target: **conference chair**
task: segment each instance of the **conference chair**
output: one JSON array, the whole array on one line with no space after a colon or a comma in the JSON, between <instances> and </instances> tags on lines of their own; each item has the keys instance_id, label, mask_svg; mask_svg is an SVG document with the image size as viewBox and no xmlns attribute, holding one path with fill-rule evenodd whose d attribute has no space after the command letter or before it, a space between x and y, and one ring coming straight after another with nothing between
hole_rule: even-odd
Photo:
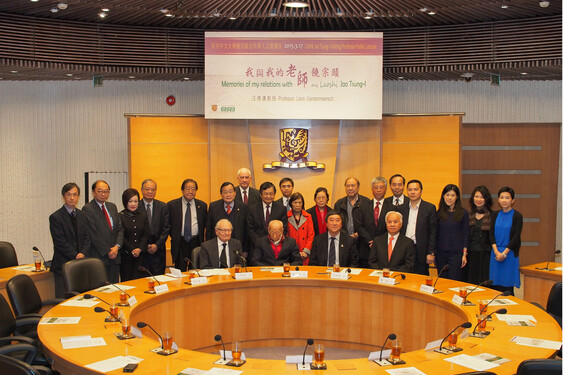
<instances>
[{"instance_id":1,"label":"conference chair","mask_svg":"<svg viewBox=\"0 0 563 375\"><path fill-rule=\"evenodd\" d=\"M108 280L105 267L102 261L97 258L82 258L84 259L71 260L63 264L62 271L64 283L66 288L65 297L69 298L71 297L99 287L107 284Z\"/></svg>"},{"instance_id":2,"label":"conference chair","mask_svg":"<svg viewBox=\"0 0 563 375\"><path fill-rule=\"evenodd\" d=\"M562 287L562 283L563 282L559 281L551 288L550 292L546 306L546 310L550 315L556 319L561 327L562 311L562 295L563 291Z\"/></svg>"},{"instance_id":3,"label":"conference chair","mask_svg":"<svg viewBox=\"0 0 563 375\"><path fill-rule=\"evenodd\" d=\"M193 267L197 269L198 267L199 269L200 257L201 247L197 247L193 249L192 253L192 257Z\"/></svg>"},{"instance_id":4,"label":"conference chair","mask_svg":"<svg viewBox=\"0 0 563 375\"><path fill-rule=\"evenodd\" d=\"M52 306L64 301L63 299L54 299L42 301L34 282L29 276L22 274L13 277L6 283L6 289L13 309L16 316L17 317L28 314L39 314L43 307Z\"/></svg>"},{"instance_id":5,"label":"conference chair","mask_svg":"<svg viewBox=\"0 0 563 375\"><path fill-rule=\"evenodd\" d=\"M42 366L32 366L22 361L15 358L4 355L0 355L0 373L4 374L13 375L49 375L53 373L49 368Z\"/></svg>"},{"instance_id":6,"label":"conference chair","mask_svg":"<svg viewBox=\"0 0 563 375\"><path fill-rule=\"evenodd\" d=\"M517 375L562 375L562 364L561 360L553 359L529 359L521 362L518 367L517 371Z\"/></svg>"},{"instance_id":7,"label":"conference chair","mask_svg":"<svg viewBox=\"0 0 563 375\"><path fill-rule=\"evenodd\" d=\"M4 241L0 241L0 268L4 268L16 266L18 265L18 261L16 252L14 246L10 242Z\"/></svg>"}]
</instances>

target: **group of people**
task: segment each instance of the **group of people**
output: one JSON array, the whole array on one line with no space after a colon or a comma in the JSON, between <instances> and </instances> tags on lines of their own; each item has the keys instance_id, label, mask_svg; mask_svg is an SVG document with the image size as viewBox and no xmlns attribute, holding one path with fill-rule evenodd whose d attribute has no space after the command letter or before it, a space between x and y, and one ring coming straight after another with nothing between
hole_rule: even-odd
<instances>
[{"instance_id":1,"label":"group of people","mask_svg":"<svg viewBox=\"0 0 563 375\"><path fill-rule=\"evenodd\" d=\"M399 173L390 178L376 177L371 181L372 199L359 194L360 182L354 176L345 180L346 195L335 202L333 208L328 206L329 194L326 188L318 187L314 194L315 205L305 211L305 198L295 188L292 178L283 178L278 184L282 197L275 201L276 187L272 182L263 182L258 189L251 187L252 178L250 170L242 167L237 173L238 186L226 181L220 187L221 199L208 204L196 198L198 183L192 179L185 179L181 185L182 196L167 203L155 199L158 185L151 178L142 182L141 193L131 187L122 193L123 210L119 212L115 204L108 201L110 188L106 181L98 180L92 186L93 199L80 210L76 207L81 190L76 183L66 183L62 189L64 205L49 217L54 253L51 269L55 277L56 295L60 296L64 291L61 269L66 261L91 256L103 260L110 283L142 277L139 265L156 275L164 273L166 264L166 241L170 235L172 260L176 268L185 271L193 260L193 250L199 247L198 268L228 268L238 264L253 266L306 265L356 267L380 269L387 268L393 271L429 274L429 265L434 263L445 277L477 284L490 278L499 290L519 288L518 263L522 215L513 209L514 191L508 187L501 188L497 196L502 211L493 212L491 195L485 186L477 186L471 195L469 212L461 207L461 195L458 186L450 184L443 189L438 209L432 204L421 199L423 187L420 180L406 181ZM385 199L388 184L393 194Z\"/></svg>"}]
</instances>

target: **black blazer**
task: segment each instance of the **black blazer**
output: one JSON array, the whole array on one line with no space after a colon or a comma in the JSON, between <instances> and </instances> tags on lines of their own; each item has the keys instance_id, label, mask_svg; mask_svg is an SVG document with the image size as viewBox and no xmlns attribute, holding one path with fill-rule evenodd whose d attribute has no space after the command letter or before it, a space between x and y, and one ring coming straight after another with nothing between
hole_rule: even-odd
<instances>
[{"instance_id":1,"label":"black blazer","mask_svg":"<svg viewBox=\"0 0 563 375\"><path fill-rule=\"evenodd\" d=\"M521 244L521 233L523 225L523 217L521 213L515 210L512 221L512 225L510 231L510 239L507 248L514 252L514 257L519 257L519 251ZM496 220L500 211L491 211L491 228L489 232L490 244L496 244L495 233L495 226Z\"/></svg>"},{"instance_id":2,"label":"black blazer","mask_svg":"<svg viewBox=\"0 0 563 375\"><path fill-rule=\"evenodd\" d=\"M415 257L416 255L414 243L411 239L400 233L395 244L390 261L388 258L388 234L386 233L375 238L370 252L369 263L369 268L378 269L388 268L393 271L404 272L410 273L414 272Z\"/></svg>"},{"instance_id":3,"label":"black blazer","mask_svg":"<svg viewBox=\"0 0 563 375\"><path fill-rule=\"evenodd\" d=\"M358 231L359 223L357 220L360 216L355 213L362 207L368 206L371 204L371 200L364 196L359 195L358 199L355 204L352 211L353 213L353 217L354 229L356 233ZM336 201L333 209L340 213L343 219L343 229L346 230L347 222L348 221L347 206L348 197L346 196Z\"/></svg>"},{"instance_id":4,"label":"black blazer","mask_svg":"<svg viewBox=\"0 0 563 375\"><path fill-rule=\"evenodd\" d=\"M395 207L394 202L394 196L392 195L388 197L387 197L384 199L384 203L388 203ZM402 206L408 205L410 201L407 195L404 195L403 203L398 206L397 208L401 207Z\"/></svg>"},{"instance_id":5,"label":"black blazer","mask_svg":"<svg viewBox=\"0 0 563 375\"><path fill-rule=\"evenodd\" d=\"M171 256L173 261L176 259L179 253L183 219L182 214L182 196L167 203L170 217ZM198 236L200 243L204 243L204 238L207 213L207 204L200 200L194 198L193 201L195 202L198 225Z\"/></svg>"},{"instance_id":6,"label":"black blazer","mask_svg":"<svg viewBox=\"0 0 563 375\"><path fill-rule=\"evenodd\" d=\"M342 230L341 229L339 241L339 263L341 267L359 267L359 255L353 239L346 231ZM315 236L311 250L309 265L323 266L327 266L328 258L329 234L328 232Z\"/></svg>"},{"instance_id":7,"label":"black blazer","mask_svg":"<svg viewBox=\"0 0 563 375\"><path fill-rule=\"evenodd\" d=\"M319 225L316 214L316 205L306 210L310 215L311 213L314 228L315 234L315 235L319 235ZM331 208L327 205L325 208L327 213L333 209Z\"/></svg>"},{"instance_id":8,"label":"black blazer","mask_svg":"<svg viewBox=\"0 0 563 375\"><path fill-rule=\"evenodd\" d=\"M104 264L108 265L113 263L120 264L121 260L121 252L119 252L116 258L112 260L107 257L111 248L117 244L121 248L123 245L123 229L116 205L110 202L105 202L105 207L113 221L113 228L109 227L107 220L98 203L93 199L84 206L83 210L88 219L89 233L91 244L89 256L98 258L102 260Z\"/></svg>"},{"instance_id":9,"label":"black blazer","mask_svg":"<svg viewBox=\"0 0 563 375\"><path fill-rule=\"evenodd\" d=\"M256 244L253 255L252 262L252 266L282 266L284 262L299 266L303 264L296 241L292 238L286 236L282 242L282 246L277 258L274 255L269 237L267 236L260 237Z\"/></svg>"},{"instance_id":10,"label":"black blazer","mask_svg":"<svg viewBox=\"0 0 563 375\"><path fill-rule=\"evenodd\" d=\"M155 244L158 249L155 255L158 254L162 257L165 257L166 253L166 243L170 230L170 221L169 212L167 204L161 201L154 199L152 202L152 213L150 227L150 233L148 239L148 244ZM141 200L138 207L138 212L146 212L144 200Z\"/></svg>"},{"instance_id":11,"label":"black blazer","mask_svg":"<svg viewBox=\"0 0 563 375\"><path fill-rule=\"evenodd\" d=\"M249 186L248 191L248 206L250 206L261 201L260 192L256 189ZM240 191L240 185L235 188L235 200L241 202L239 203L244 203L242 197L242 195Z\"/></svg>"},{"instance_id":12,"label":"black blazer","mask_svg":"<svg viewBox=\"0 0 563 375\"><path fill-rule=\"evenodd\" d=\"M230 268L226 266L232 267L235 264L242 264L242 263L238 255L235 254L235 251L242 252L242 248L241 243L237 239L231 238L228 242L228 247L230 263L229 265L222 265L219 267L218 244L218 240L214 238L203 243L202 242L199 258L199 269L213 268Z\"/></svg>"},{"instance_id":13,"label":"black blazer","mask_svg":"<svg viewBox=\"0 0 563 375\"><path fill-rule=\"evenodd\" d=\"M247 220L248 224L248 230L251 243L256 246L257 243L260 237L268 235L267 227L265 221L263 206L263 202L260 199L260 202L250 206ZM282 221L284 228L284 233L286 233L288 220L286 209L284 205L275 201L271 203L270 220L278 220Z\"/></svg>"},{"instance_id":14,"label":"black blazer","mask_svg":"<svg viewBox=\"0 0 563 375\"><path fill-rule=\"evenodd\" d=\"M138 209L135 213L130 213L126 210L120 211L120 216L124 232L123 246L120 251L131 256L131 251L137 248L141 249L142 253L146 252L148 244L148 238L150 233L150 229L148 223L148 219L145 212L140 212Z\"/></svg>"},{"instance_id":15,"label":"black blazer","mask_svg":"<svg viewBox=\"0 0 563 375\"><path fill-rule=\"evenodd\" d=\"M356 216L355 224L357 221L357 230L361 243L360 241L361 252L369 254L370 250L369 242L371 242L374 238L387 232L385 220L385 215L391 211L396 211L396 207L392 204L384 201L380 208L378 223L376 227L373 209L373 200L370 200L369 204L361 205L359 209L354 211Z\"/></svg>"},{"instance_id":16,"label":"black blazer","mask_svg":"<svg viewBox=\"0 0 563 375\"><path fill-rule=\"evenodd\" d=\"M435 254L436 249L438 226L438 218L435 205L425 201L421 200L418 212L415 232L416 240L416 249L418 262L426 265L426 256L429 254ZM400 233L404 235L408 224L409 213L411 204L399 206L399 211L403 216L403 224Z\"/></svg>"},{"instance_id":17,"label":"black blazer","mask_svg":"<svg viewBox=\"0 0 563 375\"><path fill-rule=\"evenodd\" d=\"M248 205L235 200L233 203L233 207L231 213L227 215L227 213L224 207L224 200L218 200L210 203L207 218L206 240L210 240L216 237L215 230L215 226L220 219L228 219L231 223L233 227L233 231L230 237L237 239L241 244L244 250L247 251L249 239L248 238L247 224L248 212Z\"/></svg>"},{"instance_id":18,"label":"black blazer","mask_svg":"<svg viewBox=\"0 0 563 375\"><path fill-rule=\"evenodd\" d=\"M79 252L88 257L91 245L88 230L88 220L84 212L76 208L76 214L77 230L75 234L72 222L72 218L64 206L49 216L50 232L53 240L54 252L52 262L50 269L53 272L61 272L63 263L75 259Z\"/></svg>"}]
</instances>

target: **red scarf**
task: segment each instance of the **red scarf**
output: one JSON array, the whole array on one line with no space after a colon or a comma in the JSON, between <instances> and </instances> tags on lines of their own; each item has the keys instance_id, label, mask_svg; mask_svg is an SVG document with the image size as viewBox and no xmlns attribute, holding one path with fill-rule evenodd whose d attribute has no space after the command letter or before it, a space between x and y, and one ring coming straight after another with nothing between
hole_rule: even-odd
<instances>
[{"instance_id":1,"label":"red scarf","mask_svg":"<svg viewBox=\"0 0 563 375\"><path fill-rule=\"evenodd\" d=\"M327 232L325 218L327 211L326 206L323 212L320 211L318 206L314 206L316 207L316 213L318 225L319 233L317 234L321 234Z\"/></svg>"},{"instance_id":2,"label":"red scarf","mask_svg":"<svg viewBox=\"0 0 563 375\"><path fill-rule=\"evenodd\" d=\"M272 249L274 253L275 258L277 259L279 254L281 251L282 246L284 238L283 234L278 244L277 246L268 234L268 236L269 240L271 244Z\"/></svg>"}]
</instances>

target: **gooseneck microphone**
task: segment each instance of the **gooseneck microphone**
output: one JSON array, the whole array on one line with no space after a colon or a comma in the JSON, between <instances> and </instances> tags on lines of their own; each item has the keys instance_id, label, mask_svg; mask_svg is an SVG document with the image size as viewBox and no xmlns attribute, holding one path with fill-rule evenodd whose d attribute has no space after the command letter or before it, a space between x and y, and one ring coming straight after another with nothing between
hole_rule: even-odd
<instances>
[{"instance_id":1,"label":"gooseneck microphone","mask_svg":"<svg viewBox=\"0 0 563 375\"><path fill-rule=\"evenodd\" d=\"M473 288L469 291L466 297L466 300L468 296L475 291L481 286L488 286L492 284L493 282L493 281L489 279L489 280L484 281Z\"/></svg>"},{"instance_id":2,"label":"gooseneck microphone","mask_svg":"<svg viewBox=\"0 0 563 375\"><path fill-rule=\"evenodd\" d=\"M459 328L462 327L465 329L471 328L472 324L470 322L466 322L459 325L450 332L442 341L439 348L439 351L442 351L442 348L443 344L448 338L451 335Z\"/></svg>"},{"instance_id":3,"label":"gooseneck microphone","mask_svg":"<svg viewBox=\"0 0 563 375\"><path fill-rule=\"evenodd\" d=\"M226 361L226 351L224 343L221 335L217 334L214 338L215 341L218 342L220 341L222 345L223 349L223 360Z\"/></svg>"},{"instance_id":4,"label":"gooseneck microphone","mask_svg":"<svg viewBox=\"0 0 563 375\"><path fill-rule=\"evenodd\" d=\"M248 272L247 267L247 260L242 254L241 255L239 250L235 250L234 252L241 260L243 264L244 269L245 267L245 272Z\"/></svg>"},{"instance_id":5,"label":"gooseneck microphone","mask_svg":"<svg viewBox=\"0 0 563 375\"><path fill-rule=\"evenodd\" d=\"M481 315L486 308L496 299L501 296L506 296L510 295L510 292L508 291L504 291L496 296L492 299L480 310L479 314Z\"/></svg>"},{"instance_id":6,"label":"gooseneck microphone","mask_svg":"<svg viewBox=\"0 0 563 375\"><path fill-rule=\"evenodd\" d=\"M35 246L33 246L33 250L38 252L40 255L43 261L44 266L47 267L45 259L40 250Z\"/></svg>"},{"instance_id":7,"label":"gooseneck microphone","mask_svg":"<svg viewBox=\"0 0 563 375\"><path fill-rule=\"evenodd\" d=\"M398 274L394 276L391 278L395 278L400 276L403 281L406 277L405 274Z\"/></svg>"},{"instance_id":8,"label":"gooseneck microphone","mask_svg":"<svg viewBox=\"0 0 563 375\"><path fill-rule=\"evenodd\" d=\"M104 309L101 307L96 307L95 306L94 311L98 313L105 312L109 313L112 317L118 321L119 321L119 317L114 315L111 311Z\"/></svg>"},{"instance_id":9,"label":"gooseneck microphone","mask_svg":"<svg viewBox=\"0 0 563 375\"><path fill-rule=\"evenodd\" d=\"M142 266L138 266L138 271L146 273L150 275L158 284L158 285L162 285L161 284L158 280L149 270Z\"/></svg>"},{"instance_id":10,"label":"gooseneck microphone","mask_svg":"<svg viewBox=\"0 0 563 375\"><path fill-rule=\"evenodd\" d=\"M503 308L492 312L482 319L478 319L478 321L475 327L474 328L472 335L475 335L477 329L482 322L485 321L494 314L505 314L507 313L507 309Z\"/></svg>"},{"instance_id":11,"label":"gooseneck microphone","mask_svg":"<svg viewBox=\"0 0 563 375\"><path fill-rule=\"evenodd\" d=\"M132 297L125 291L126 290L120 288L115 284L108 281L107 280L105 285L111 285L113 286L120 291L124 293L130 298Z\"/></svg>"},{"instance_id":12,"label":"gooseneck microphone","mask_svg":"<svg viewBox=\"0 0 563 375\"><path fill-rule=\"evenodd\" d=\"M186 257L185 256L184 260L187 264L188 270L191 263L192 267L196 272L198 276L198 277L202 277L201 276L198 271L194 264L193 263L190 258Z\"/></svg>"},{"instance_id":13,"label":"gooseneck microphone","mask_svg":"<svg viewBox=\"0 0 563 375\"><path fill-rule=\"evenodd\" d=\"M443 271L445 271L449 270L450 266L451 265L447 264L445 265L444 265L438 274L438 275L434 283L433 287L434 289L436 285L438 280L440 277Z\"/></svg>"},{"instance_id":14,"label":"gooseneck microphone","mask_svg":"<svg viewBox=\"0 0 563 375\"><path fill-rule=\"evenodd\" d=\"M308 347L309 346L314 344L314 340L310 338L308 340L307 338L305 349L303 353L302 364L304 367L305 363L305 359L306 351Z\"/></svg>"},{"instance_id":15,"label":"gooseneck microphone","mask_svg":"<svg viewBox=\"0 0 563 375\"><path fill-rule=\"evenodd\" d=\"M111 306L111 304L110 304L101 298L96 296L94 296L90 294L84 294L84 298L87 299L92 299L96 298L101 301L108 305L109 306Z\"/></svg>"},{"instance_id":16,"label":"gooseneck microphone","mask_svg":"<svg viewBox=\"0 0 563 375\"><path fill-rule=\"evenodd\" d=\"M151 326L147 323L141 321L139 322L138 322L136 326L140 329L145 328L143 327L148 327L160 338L161 344L161 348L164 349L164 342L160 334Z\"/></svg>"},{"instance_id":17,"label":"gooseneck microphone","mask_svg":"<svg viewBox=\"0 0 563 375\"><path fill-rule=\"evenodd\" d=\"M549 264L551 260L548 260L546 267L542 268L540 267L536 267L537 270L540 270L553 271L553 269L549 269ZM554 254L556 255L561 253L561 250L555 250ZM35 250L35 247L34 248Z\"/></svg>"},{"instance_id":18,"label":"gooseneck microphone","mask_svg":"<svg viewBox=\"0 0 563 375\"><path fill-rule=\"evenodd\" d=\"M392 341L396 339L396 334L392 333L391 332L386 338L381 348L379 361L383 361L382 360L383 351L388 340L392 340Z\"/></svg>"}]
</instances>

